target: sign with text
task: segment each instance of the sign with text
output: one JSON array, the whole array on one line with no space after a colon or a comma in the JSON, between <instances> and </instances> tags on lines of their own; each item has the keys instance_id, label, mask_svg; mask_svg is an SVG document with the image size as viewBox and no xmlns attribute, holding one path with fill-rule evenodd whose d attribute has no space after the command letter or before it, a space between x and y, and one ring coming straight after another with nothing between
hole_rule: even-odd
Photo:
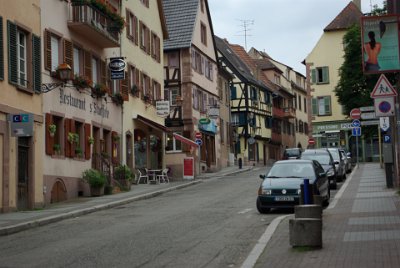
<instances>
[{"instance_id":1,"label":"sign with text","mask_svg":"<svg viewBox=\"0 0 400 268\"><path fill-rule=\"evenodd\" d=\"M185 157L183 160L183 179L194 179L194 158L192 157Z\"/></svg>"},{"instance_id":2,"label":"sign with text","mask_svg":"<svg viewBox=\"0 0 400 268\"><path fill-rule=\"evenodd\" d=\"M115 58L110 58L110 61L108 66L110 71L110 76L111 80L121 80L125 79L125 72L126 62L125 62L123 57L113 57Z\"/></svg>"},{"instance_id":3,"label":"sign with text","mask_svg":"<svg viewBox=\"0 0 400 268\"><path fill-rule=\"evenodd\" d=\"M13 115L9 115L8 117L8 121L10 121L11 132L11 136L14 137L26 137L33 136L33 114L15 114Z\"/></svg>"},{"instance_id":4,"label":"sign with text","mask_svg":"<svg viewBox=\"0 0 400 268\"><path fill-rule=\"evenodd\" d=\"M170 113L170 108L169 101L156 101L156 106L157 116L164 117L164 118L168 116Z\"/></svg>"}]
</instances>

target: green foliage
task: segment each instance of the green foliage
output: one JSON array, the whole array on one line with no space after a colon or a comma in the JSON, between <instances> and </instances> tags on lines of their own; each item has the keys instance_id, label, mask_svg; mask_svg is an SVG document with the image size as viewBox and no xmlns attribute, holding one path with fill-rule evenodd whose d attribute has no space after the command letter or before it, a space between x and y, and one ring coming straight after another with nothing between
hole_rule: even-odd
<instances>
[{"instance_id":1,"label":"green foliage","mask_svg":"<svg viewBox=\"0 0 400 268\"><path fill-rule=\"evenodd\" d=\"M106 182L106 178L104 174L101 172L95 169L88 169L84 171L82 175L83 179L84 180L92 187L102 187L104 186Z\"/></svg>"},{"instance_id":2,"label":"green foliage","mask_svg":"<svg viewBox=\"0 0 400 268\"><path fill-rule=\"evenodd\" d=\"M117 166L114 171L114 175L115 179L120 180L128 180L128 181L132 180L133 176L133 174L129 167L125 165L119 165L121 166Z\"/></svg>"}]
</instances>

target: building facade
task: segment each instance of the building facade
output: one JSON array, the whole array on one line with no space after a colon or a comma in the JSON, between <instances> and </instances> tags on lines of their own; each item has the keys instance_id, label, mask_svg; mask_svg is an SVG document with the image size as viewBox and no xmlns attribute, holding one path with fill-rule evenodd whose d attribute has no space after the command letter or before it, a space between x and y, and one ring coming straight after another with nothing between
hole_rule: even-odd
<instances>
[{"instance_id":1,"label":"building facade","mask_svg":"<svg viewBox=\"0 0 400 268\"><path fill-rule=\"evenodd\" d=\"M0 212L6 212L29 209L42 206L44 201L43 172L42 159L44 148L44 131L42 110L40 66L41 52L40 4L40 0L30 0L26 1L0 1L0 130Z\"/></svg>"}]
</instances>

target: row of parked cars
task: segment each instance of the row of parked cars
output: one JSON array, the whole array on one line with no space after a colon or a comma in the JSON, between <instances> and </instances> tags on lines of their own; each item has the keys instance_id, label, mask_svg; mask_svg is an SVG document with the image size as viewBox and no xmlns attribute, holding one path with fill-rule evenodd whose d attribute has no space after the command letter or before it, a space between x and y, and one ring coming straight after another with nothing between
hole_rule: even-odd
<instances>
[{"instance_id":1,"label":"row of parked cars","mask_svg":"<svg viewBox=\"0 0 400 268\"><path fill-rule=\"evenodd\" d=\"M337 183L346 180L346 174L351 172L352 166L351 155L345 149L339 148L326 148L301 150L300 148L289 148L285 150L284 160L275 162L268 174L259 175L263 180L259 188L257 200L257 208L260 213L267 213L273 208L291 208L299 204L301 193L300 189L304 179L308 179L315 194L322 197L324 205L329 205L330 189L337 189Z\"/></svg>"}]
</instances>

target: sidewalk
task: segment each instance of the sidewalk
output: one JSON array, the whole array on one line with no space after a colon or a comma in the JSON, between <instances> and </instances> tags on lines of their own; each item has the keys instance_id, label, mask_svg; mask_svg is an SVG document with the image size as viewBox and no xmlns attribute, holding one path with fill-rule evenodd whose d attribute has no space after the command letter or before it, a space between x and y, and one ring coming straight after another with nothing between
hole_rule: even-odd
<instances>
[{"instance_id":1,"label":"sidewalk","mask_svg":"<svg viewBox=\"0 0 400 268\"><path fill-rule=\"evenodd\" d=\"M368 267L400 267L400 197L396 189L387 189L384 169L380 168L379 164L371 163L359 164L359 166L345 182L328 208L323 211L323 249L312 250L308 248L292 248L289 243L289 220L293 215L284 217L271 237L254 267Z\"/></svg>"},{"instance_id":2,"label":"sidewalk","mask_svg":"<svg viewBox=\"0 0 400 268\"><path fill-rule=\"evenodd\" d=\"M68 201L51 205L41 210L15 212L0 214L0 236L14 233L28 229L63 220L64 219L76 217L97 211L111 208L139 200L146 199L168 192L200 183L206 179L216 178L245 171L251 170L253 166L246 166L239 170L237 166L233 166L222 169L218 172L212 173L203 173L194 180L171 181L170 183L152 184L145 184L133 185L131 191L110 195L106 195L99 197L82 197Z\"/></svg>"}]
</instances>

